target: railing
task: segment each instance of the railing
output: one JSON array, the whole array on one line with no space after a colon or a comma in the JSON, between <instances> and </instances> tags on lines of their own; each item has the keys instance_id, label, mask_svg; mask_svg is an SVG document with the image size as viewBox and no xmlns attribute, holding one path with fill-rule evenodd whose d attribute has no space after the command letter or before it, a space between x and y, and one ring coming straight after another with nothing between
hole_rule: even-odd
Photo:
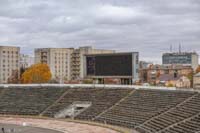
<instances>
[{"instance_id":1,"label":"railing","mask_svg":"<svg viewBox=\"0 0 200 133\"><path fill-rule=\"evenodd\" d=\"M9 87L51 87L49 88L53 87L57 87L57 88L61 87L78 88L102 88L107 89L105 88L112 89L110 88L115 89L119 88L130 89L144 89L161 90L174 90L189 91L193 91L200 92L200 90L191 88L184 88L168 87L152 86L148 86L132 85L119 85L97 84L0 84L0 87L8 88Z\"/></svg>"},{"instance_id":2,"label":"railing","mask_svg":"<svg viewBox=\"0 0 200 133\"><path fill-rule=\"evenodd\" d=\"M177 88L173 87L163 87L151 86L147 86L131 85L116 85L100 84L0 84L0 87L6 87L4 88L9 87L67 87L74 88L78 87L83 88L87 87L88 88L122 88L143 89L156 89L161 90L159 89L164 90L177 90Z\"/></svg>"}]
</instances>

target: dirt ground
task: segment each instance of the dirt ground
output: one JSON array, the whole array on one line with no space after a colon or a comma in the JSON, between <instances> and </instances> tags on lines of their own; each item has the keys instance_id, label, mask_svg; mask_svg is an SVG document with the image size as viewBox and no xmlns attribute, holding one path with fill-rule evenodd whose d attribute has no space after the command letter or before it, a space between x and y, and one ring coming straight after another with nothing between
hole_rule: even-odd
<instances>
[{"instance_id":1,"label":"dirt ground","mask_svg":"<svg viewBox=\"0 0 200 133\"><path fill-rule=\"evenodd\" d=\"M85 124L83 124L72 122L68 122L56 120L38 119L26 118L22 118L4 117L0 117L0 124L0 128L2 126L10 128L14 128L15 126L13 126L15 125L19 125L15 128L19 130L22 132L14 132L17 133L27 133L28 130L28 133L61 133L59 132L68 133L119 133L119 132L106 128L102 127ZM46 130L48 129L53 129L51 130ZM15 124L13 125L11 125L9 124ZM1 133L1 129L0 129L0 133ZM10 133L12 132L7 132ZM39 128L36 128L37 127Z\"/></svg>"},{"instance_id":2,"label":"dirt ground","mask_svg":"<svg viewBox=\"0 0 200 133\"><path fill-rule=\"evenodd\" d=\"M40 128L25 126L21 126L10 124L1 124L0 122L0 133L3 133L3 129L4 131L4 133L62 133L62 132L57 131L53 130Z\"/></svg>"}]
</instances>

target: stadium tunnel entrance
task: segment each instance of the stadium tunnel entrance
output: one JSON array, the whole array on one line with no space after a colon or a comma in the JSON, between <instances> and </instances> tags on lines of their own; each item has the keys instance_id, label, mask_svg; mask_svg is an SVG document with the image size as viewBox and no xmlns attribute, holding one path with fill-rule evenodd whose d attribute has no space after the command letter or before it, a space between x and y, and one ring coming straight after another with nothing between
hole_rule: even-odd
<instances>
[{"instance_id":1,"label":"stadium tunnel entrance","mask_svg":"<svg viewBox=\"0 0 200 133\"><path fill-rule=\"evenodd\" d=\"M70 105L68 106L64 109L60 111L53 116L56 118L65 118L69 117L73 119L75 117L84 111L92 105L92 102L86 101L78 101L74 102Z\"/></svg>"}]
</instances>

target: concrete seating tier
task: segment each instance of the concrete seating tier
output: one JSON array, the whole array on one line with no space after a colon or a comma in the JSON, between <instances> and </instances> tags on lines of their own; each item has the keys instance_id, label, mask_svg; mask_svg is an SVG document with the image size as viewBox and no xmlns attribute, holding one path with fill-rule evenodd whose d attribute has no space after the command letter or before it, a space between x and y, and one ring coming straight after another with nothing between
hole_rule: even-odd
<instances>
[{"instance_id":1,"label":"concrete seating tier","mask_svg":"<svg viewBox=\"0 0 200 133\"><path fill-rule=\"evenodd\" d=\"M77 116L76 119L81 119L90 120L105 110L112 106L117 102L127 95L130 91L131 93L131 89L101 89L103 88L94 89L84 88L86 89L80 88L76 88L78 89L72 89L68 90L67 94L56 104L49 109L44 115L48 116L52 116L59 111L65 108L74 102L79 101L88 101L92 103L92 106L91 106L86 110Z\"/></svg>"},{"instance_id":2,"label":"concrete seating tier","mask_svg":"<svg viewBox=\"0 0 200 133\"><path fill-rule=\"evenodd\" d=\"M187 92L171 91L151 90L136 90L134 93L125 99L113 108L103 114L97 119L96 120L100 122L104 122L115 125L119 125L124 126L129 128L133 128L138 125L150 119L155 116L160 114L182 102L186 99L192 96L194 93Z\"/></svg>"},{"instance_id":3,"label":"concrete seating tier","mask_svg":"<svg viewBox=\"0 0 200 133\"><path fill-rule=\"evenodd\" d=\"M75 119L87 120L125 127L134 129L141 133L200 133L200 93L191 91L165 90L141 89L137 90L131 89L93 88L83 88L51 87L35 87L14 87L0 88L0 114L15 115L42 115L52 117L61 110L65 109L75 102L90 102L91 106L76 116Z\"/></svg>"},{"instance_id":4,"label":"concrete seating tier","mask_svg":"<svg viewBox=\"0 0 200 133\"><path fill-rule=\"evenodd\" d=\"M182 126L186 126L187 124L187 122L183 122L183 121L193 117L196 115L198 115L200 112L200 94L198 93L194 95L192 97L181 104L161 114L160 115L155 117L144 123L138 127L136 129L142 133L146 133L165 132L177 129ZM185 131L187 133L188 133L186 129ZM169 127L173 127L174 128L169 128ZM177 124L179 125L176 125Z\"/></svg>"},{"instance_id":5,"label":"concrete seating tier","mask_svg":"<svg viewBox=\"0 0 200 133\"><path fill-rule=\"evenodd\" d=\"M82 113L75 118L80 119L91 119L93 118L107 109L111 107L118 102L128 94L131 90L127 89L104 89L93 99L92 104L92 106Z\"/></svg>"},{"instance_id":6,"label":"concrete seating tier","mask_svg":"<svg viewBox=\"0 0 200 133\"><path fill-rule=\"evenodd\" d=\"M4 114L21 115L38 115L46 108L51 105L54 101L60 97L65 90L66 89L47 88L40 88L35 87L37 88L5 88L3 93L4 94L0 95L0 114Z\"/></svg>"},{"instance_id":7,"label":"concrete seating tier","mask_svg":"<svg viewBox=\"0 0 200 133\"><path fill-rule=\"evenodd\" d=\"M162 131L161 133L184 133L182 132L189 133L195 133L200 132L200 115L198 115L190 119L183 122L179 123L176 125L167 129Z\"/></svg>"}]
</instances>

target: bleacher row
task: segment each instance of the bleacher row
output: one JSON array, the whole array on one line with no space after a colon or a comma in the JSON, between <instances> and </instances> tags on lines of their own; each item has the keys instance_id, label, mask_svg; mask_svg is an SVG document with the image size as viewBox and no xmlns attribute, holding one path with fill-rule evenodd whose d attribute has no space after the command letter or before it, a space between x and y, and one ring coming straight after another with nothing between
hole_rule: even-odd
<instances>
[{"instance_id":1,"label":"bleacher row","mask_svg":"<svg viewBox=\"0 0 200 133\"><path fill-rule=\"evenodd\" d=\"M65 90L61 88L62 89L42 88L35 87L33 88L7 88L3 89L1 88L2 91L0 95L0 114L4 114L23 115L37 115L43 111L46 108L51 105L54 101L60 97L60 96Z\"/></svg>"},{"instance_id":2,"label":"bleacher row","mask_svg":"<svg viewBox=\"0 0 200 133\"><path fill-rule=\"evenodd\" d=\"M171 109L166 112L165 112L146 122L142 125L136 128L141 132L151 132L153 133L158 132L167 133L165 132L174 133L181 133L181 131L186 131L188 132L186 133L192 133L195 131L193 128L191 132L189 127L187 130L186 130L183 128L186 124L184 123L188 123L184 121L186 120L193 121L193 117L195 119L197 118L198 120L198 116L200 113L200 94L196 94L191 97L191 98L184 102L174 108ZM200 127L198 127L197 130L200 130ZM200 123L196 123L198 126ZM195 125L195 123L193 123L194 127ZM197 117L194 116L198 115L197 116ZM182 128L182 124L183 126ZM167 128L168 127L170 128Z\"/></svg>"},{"instance_id":3,"label":"bleacher row","mask_svg":"<svg viewBox=\"0 0 200 133\"><path fill-rule=\"evenodd\" d=\"M92 103L90 107L75 117L75 119L79 119L84 120L110 124L134 129L141 133L195 133L200 132L200 93L191 91L165 90L153 90L141 89L137 90L131 89L96 88L78 88L56 87L10 87L6 88L0 87L0 114L15 115L41 115L45 116L52 117L58 112L62 110L70 105L74 102L79 101L88 101Z\"/></svg>"},{"instance_id":4,"label":"bleacher row","mask_svg":"<svg viewBox=\"0 0 200 133\"><path fill-rule=\"evenodd\" d=\"M119 89L94 89L82 88L78 88L76 89L68 89L66 95L56 104L51 107L44 115L47 116L52 116L60 110L61 110L64 108L65 108L71 104L75 101L88 101L92 102L92 106L85 111L76 117L82 119L90 120L100 113L112 106L126 95L132 90L128 89L123 89L125 90Z\"/></svg>"},{"instance_id":5,"label":"bleacher row","mask_svg":"<svg viewBox=\"0 0 200 133\"><path fill-rule=\"evenodd\" d=\"M107 120L106 121L111 124L120 124L118 120L125 121L126 123L127 119L130 123L127 123L126 126L130 127L134 127L144 122L157 115L162 113L167 110L175 106L186 99L187 98L193 95L193 93L186 93L170 91L160 91L160 92L156 90L136 90L135 92L122 102L109 111L102 115L98 120L103 121Z\"/></svg>"}]
</instances>

